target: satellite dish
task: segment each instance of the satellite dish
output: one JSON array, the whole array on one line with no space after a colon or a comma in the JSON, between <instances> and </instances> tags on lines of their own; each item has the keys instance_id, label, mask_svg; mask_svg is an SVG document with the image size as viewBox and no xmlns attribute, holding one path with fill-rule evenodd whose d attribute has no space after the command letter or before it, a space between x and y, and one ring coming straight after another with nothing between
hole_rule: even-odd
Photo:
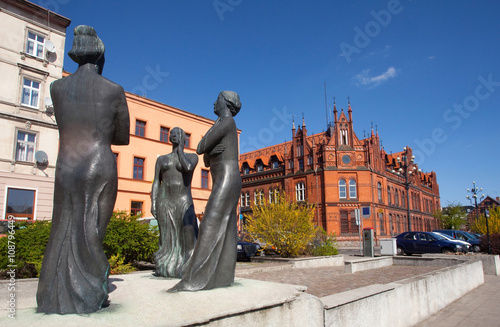
<instances>
[{"instance_id":1,"label":"satellite dish","mask_svg":"<svg viewBox=\"0 0 500 327\"><path fill-rule=\"evenodd\" d=\"M45 43L45 47L48 52L50 53L54 53L56 50L55 44L52 41L48 40Z\"/></svg>"},{"instance_id":2,"label":"satellite dish","mask_svg":"<svg viewBox=\"0 0 500 327\"><path fill-rule=\"evenodd\" d=\"M48 164L48 158L47 154L43 151L40 150L35 153L35 161L38 169L43 170L47 168Z\"/></svg>"},{"instance_id":3,"label":"satellite dish","mask_svg":"<svg viewBox=\"0 0 500 327\"><path fill-rule=\"evenodd\" d=\"M52 97L47 97L43 100L45 101L45 105L46 107L53 106L53 102L51 98Z\"/></svg>"},{"instance_id":4,"label":"satellite dish","mask_svg":"<svg viewBox=\"0 0 500 327\"><path fill-rule=\"evenodd\" d=\"M51 97L47 97L44 99L45 103L45 109L46 107L45 113L50 116L54 114L53 103Z\"/></svg>"}]
</instances>

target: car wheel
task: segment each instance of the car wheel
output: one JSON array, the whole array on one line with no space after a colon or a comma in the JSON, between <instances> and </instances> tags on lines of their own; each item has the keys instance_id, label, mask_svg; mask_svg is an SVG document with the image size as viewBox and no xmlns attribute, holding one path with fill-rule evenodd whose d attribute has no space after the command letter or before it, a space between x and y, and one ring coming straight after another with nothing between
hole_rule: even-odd
<instances>
[{"instance_id":1,"label":"car wheel","mask_svg":"<svg viewBox=\"0 0 500 327\"><path fill-rule=\"evenodd\" d=\"M450 248L449 248L444 248L440 251L444 254L454 253L453 252Z\"/></svg>"},{"instance_id":2,"label":"car wheel","mask_svg":"<svg viewBox=\"0 0 500 327\"><path fill-rule=\"evenodd\" d=\"M481 250L480 246L478 245L474 245L473 248L473 252L480 252Z\"/></svg>"},{"instance_id":3,"label":"car wheel","mask_svg":"<svg viewBox=\"0 0 500 327\"><path fill-rule=\"evenodd\" d=\"M405 252L403 248L399 246L397 248L397 255L405 255Z\"/></svg>"}]
</instances>

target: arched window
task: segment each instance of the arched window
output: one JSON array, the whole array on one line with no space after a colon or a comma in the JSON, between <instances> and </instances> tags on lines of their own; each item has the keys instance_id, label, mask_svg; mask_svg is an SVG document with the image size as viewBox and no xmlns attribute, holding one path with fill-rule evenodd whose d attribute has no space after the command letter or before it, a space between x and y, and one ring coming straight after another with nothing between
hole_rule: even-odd
<instances>
[{"instance_id":1,"label":"arched window","mask_svg":"<svg viewBox=\"0 0 500 327\"><path fill-rule=\"evenodd\" d=\"M303 182L299 182L296 186L296 201L304 201L305 199L305 185Z\"/></svg>"},{"instance_id":2,"label":"arched window","mask_svg":"<svg viewBox=\"0 0 500 327\"><path fill-rule=\"evenodd\" d=\"M392 205L391 192L389 185L387 188L387 192L388 196L387 195L388 201L388 205ZM380 198L379 199L380 201Z\"/></svg>"},{"instance_id":3,"label":"arched window","mask_svg":"<svg viewBox=\"0 0 500 327\"><path fill-rule=\"evenodd\" d=\"M339 198L344 199L346 198L346 181L342 179L340 180L339 181Z\"/></svg>"},{"instance_id":4,"label":"arched window","mask_svg":"<svg viewBox=\"0 0 500 327\"><path fill-rule=\"evenodd\" d=\"M357 198L356 181L353 179L352 178L349 182L349 196L352 200L352 198Z\"/></svg>"},{"instance_id":5,"label":"arched window","mask_svg":"<svg viewBox=\"0 0 500 327\"><path fill-rule=\"evenodd\" d=\"M378 201L381 202L382 202L382 186L380 182L379 181L377 185L378 195Z\"/></svg>"},{"instance_id":6,"label":"arched window","mask_svg":"<svg viewBox=\"0 0 500 327\"><path fill-rule=\"evenodd\" d=\"M398 207L399 207L399 194L397 188L395 191L395 197L394 195L395 202L395 206Z\"/></svg>"}]
</instances>

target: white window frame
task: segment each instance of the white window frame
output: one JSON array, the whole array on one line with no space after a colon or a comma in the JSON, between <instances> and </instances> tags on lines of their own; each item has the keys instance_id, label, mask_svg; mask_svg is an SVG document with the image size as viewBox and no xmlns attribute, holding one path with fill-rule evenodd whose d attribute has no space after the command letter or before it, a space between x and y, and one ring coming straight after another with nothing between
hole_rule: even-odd
<instances>
[{"instance_id":1,"label":"white window frame","mask_svg":"<svg viewBox=\"0 0 500 327\"><path fill-rule=\"evenodd\" d=\"M245 207L249 207L250 203L250 193L248 192L246 192L245 197Z\"/></svg>"},{"instance_id":2,"label":"white window frame","mask_svg":"<svg viewBox=\"0 0 500 327\"><path fill-rule=\"evenodd\" d=\"M354 179L350 179L349 182L349 198L357 198L357 188L356 181Z\"/></svg>"},{"instance_id":3,"label":"white window frame","mask_svg":"<svg viewBox=\"0 0 500 327\"><path fill-rule=\"evenodd\" d=\"M26 54L42 59L44 58L45 48L45 44L46 36L28 29L26 37ZM38 38L42 38L44 42L40 42ZM34 37L34 39L29 37L31 33ZM30 53L30 44L32 44L32 50ZM40 50L40 46L41 48L41 53Z\"/></svg>"},{"instance_id":4,"label":"white window frame","mask_svg":"<svg viewBox=\"0 0 500 327\"><path fill-rule=\"evenodd\" d=\"M14 154L16 162L34 162L34 155L36 151L37 137L37 133L33 132L29 132L24 130L16 130L15 145L15 152ZM18 152L20 147L24 147L24 153L21 159ZM24 133L24 140L19 140L19 133ZM28 140L29 134L34 136L33 143ZM31 145L32 147L31 156L28 150Z\"/></svg>"},{"instance_id":5,"label":"white window frame","mask_svg":"<svg viewBox=\"0 0 500 327\"><path fill-rule=\"evenodd\" d=\"M305 184L304 182L301 182L297 183L295 188L296 190L296 201L305 201Z\"/></svg>"},{"instance_id":6,"label":"white window frame","mask_svg":"<svg viewBox=\"0 0 500 327\"><path fill-rule=\"evenodd\" d=\"M342 199L346 199L347 197L347 190L346 181L344 179L340 179L338 184L339 188L339 198Z\"/></svg>"},{"instance_id":7,"label":"white window frame","mask_svg":"<svg viewBox=\"0 0 500 327\"><path fill-rule=\"evenodd\" d=\"M41 85L42 83L38 80L30 78L23 76L22 80L21 91L21 105L29 107L38 109L39 107L40 98L41 90ZM25 90L30 93L29 94L28 103L24 103L25 96L24 98ZM36 104L33 104L33 92L37 92L36 95ZM38 84L38 88L34 87L32 83L36 83ZM31 85L25 85L25 81L29 81Z\"/></svg>"}]
</instances>

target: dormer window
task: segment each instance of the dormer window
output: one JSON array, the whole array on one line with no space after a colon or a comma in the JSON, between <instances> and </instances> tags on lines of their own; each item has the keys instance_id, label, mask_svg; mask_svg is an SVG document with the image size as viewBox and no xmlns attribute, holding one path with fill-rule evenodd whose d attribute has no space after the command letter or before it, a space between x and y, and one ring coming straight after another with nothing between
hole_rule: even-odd
<instances>
[{"instance_id":1,"label":"dormer window","mask_svg":"<svg viewBox=\"0 0 500 327\"><path fill-rule=\"evenodd\" d=\"M258 164L257 166L257 170L258 172L262 172L263 170L263 164Z\"/></svg>"},{"instance_id":2,"label":"dormer window","mask_svg":"<svg viewBox=\"0 0 500 327\"><path fill-rule=\"evenodd\" d=\"M279 168L279 161L273 161L272 164L272 168L274 169Z\"/></svg>"},{"instance_id":3,"label":"dormer window","mask_svg":"<svg viewBox=\"0 0 500 327\"><path fill-rule=\"evenodd\" d=\"M245 175L249 174L249 167L244 167L243 171L244 169L244 173Z\"/></svg>"}]
</instances>

